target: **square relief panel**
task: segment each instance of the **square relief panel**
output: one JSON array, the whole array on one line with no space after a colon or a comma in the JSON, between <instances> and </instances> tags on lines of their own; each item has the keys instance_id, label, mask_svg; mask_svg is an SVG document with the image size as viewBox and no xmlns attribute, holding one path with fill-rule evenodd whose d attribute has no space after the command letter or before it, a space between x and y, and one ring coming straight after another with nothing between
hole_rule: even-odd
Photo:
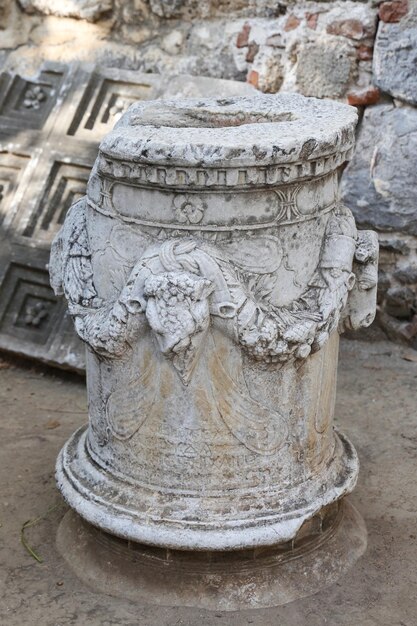
<instances>
[{"instance_id":1,"label":"square relief panel","mask_svg":"<svg viewBox=\"0 0 417 626\"><path fill-rule=\"evenodd\" d=\"M131 83L108 78L104 79L97 74L93 74L86 87L82 98L68 130L68 135L89 140L100 138L109 131L131 104L138 100L148 99L152 98L153 86L145 82L141 83Z\"/></svg>"},{"instance_id":2,"label":"square relief panel","mask_svg":"<svg viewBox=\"0 0 417 626\"><path fill-rule=\"evenodd\" d=\"M42 129L54 105L63 77L63 73L52 71L42 71L36 80L26 80L20 76L3 73L0 77L0 125L6 129L15 128L19 130L26 129Z\"/></svg>"},{"instance_id":3,"label":"square relief panel","mask_svg":"<svg viewBox=\"0 0 417 626\"><path fill-rule=\"evenodd\" d=\"M62 306L54 294L49 284L48 272L18 264L12 263L8 269L0 289L0 300L2 304L2 309L0 321L0 332L13 336L21 340L32 342L38 344L45 344L48 340L51 333L56 325Z\"/></svg>"},{"instance_id":4,"label":"square relief panel","mask_svg":"<svg viewBox=\"0 0 417 626\"><path fill-rule=\"evenodd\" d=\"M23 232L23 236L50 243L64 221L66 213L72 204L84 195L91 168L77 164L54 162L35 208Z\"/></svg>"}]
</instances>

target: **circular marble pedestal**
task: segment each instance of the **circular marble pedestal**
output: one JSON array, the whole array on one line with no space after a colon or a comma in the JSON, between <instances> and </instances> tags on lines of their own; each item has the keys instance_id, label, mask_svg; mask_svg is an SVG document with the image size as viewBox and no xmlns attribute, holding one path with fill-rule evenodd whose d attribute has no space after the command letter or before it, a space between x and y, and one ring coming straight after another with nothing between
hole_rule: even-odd
<instances>
[{"instance_id":1,"label":"circular marble pedestal","mask_svg":"<svg viewBox=\"0 0 417 626\"><path fill-rule=\"evenodd\" d=\"M79 578L97 591L147 604L186 606L215 610L232 610L263 608L282 605L315 593L335 582L366 550L366 528L360 515L348 501L343 500L328 507L303 525L295 539L284 544L253 549L226 552L186 551L172 550L139 544L113 536L87 523L72 510L67 513L60 524L57 537L57 548Z\"/></svg>"}]
</instances>

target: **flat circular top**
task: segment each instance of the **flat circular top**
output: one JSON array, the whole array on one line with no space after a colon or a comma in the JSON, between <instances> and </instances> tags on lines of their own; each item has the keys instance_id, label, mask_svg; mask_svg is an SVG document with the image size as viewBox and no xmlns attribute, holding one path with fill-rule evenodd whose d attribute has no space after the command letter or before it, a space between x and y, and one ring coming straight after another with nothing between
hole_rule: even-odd
<instances>
[{"instance_id":1,"label":"flat circular top","mask_svg":"<svg viewBox=\"0 0 417 626\"><path fill-rule=\"evenodd\" d=\"M134 103L100 144L100 152L107 158L149 164L217 167L260 166L309 160L346 150L353 146L357 114L355 108L334 101L308 98L298 94L286 94L272 95L259 94L251 97L242 96L214 99L161 100Z\"/></svg>"}]
</instances>

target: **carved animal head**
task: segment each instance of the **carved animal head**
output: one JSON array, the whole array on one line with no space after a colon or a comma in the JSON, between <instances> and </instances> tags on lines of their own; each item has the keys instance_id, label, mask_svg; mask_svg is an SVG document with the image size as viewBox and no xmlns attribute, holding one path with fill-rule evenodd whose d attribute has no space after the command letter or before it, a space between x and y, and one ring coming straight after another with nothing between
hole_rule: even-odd
<instances>
[{"instance_id":1,"label":"carved animal head","mask_svg":"<svg viewBox=\"0 0 417 626\"><path fill-rule=\"evenodd\" d=\"M348 303L344 315L343 324L342 328L353 330L369 326L375 318L376 308L378 270L378 238L375 232L371 231L359 231L357 240L353 267L356 278L355 287L349 295Z\"/></svg>"},{"instance_id":2,"label":"carved animal head","mask_svg":"<svg viewBox=\"0 0 417 626\"><path fill-rule=\"evenodd\" d=\"M203 334L208 329L210 318L209 303L208 298L214 288L212 282L193 273L179 272L168 272L150 276L145 282L144 293L147 299L146 314L149 323L155 333L161 352L173 359L173 363L185 383L188 381L194 367Z\"/></svg>"}]
</instances>

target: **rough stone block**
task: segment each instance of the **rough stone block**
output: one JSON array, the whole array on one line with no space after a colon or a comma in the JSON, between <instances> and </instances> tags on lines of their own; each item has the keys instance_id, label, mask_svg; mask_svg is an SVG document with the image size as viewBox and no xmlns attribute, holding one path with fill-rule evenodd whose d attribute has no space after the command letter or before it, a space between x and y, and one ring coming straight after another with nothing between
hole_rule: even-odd
<instances>
[{"instance_id":1,"label":"rough stone block","mask_svg":"<svg viewBox=\"0 0 417 626\"><path fill-rule=\"evenodd\" d=\"M409 287L395 287L388 289L386 296L386 304L385 308L387 313L392 316L401 319L409 319L413 312L415 312L416 298L415 292Z\"/></svg>"},{"instance_id":2,"label":"rough stone block","mask_svg":"<svg viewBox=\"0 0 417 626\"><path fill-rule=\"evenodd\" d=\"M379 27L375 44L373 68L376 85L393 96L415 105L417 104L417 8L399 23L385 23L381 21Z\"/></svg>"},{"instance_id":3,"label":"rough stone block","mask_svg":"<svg viewBox=\"0 0 417 626\"><path fill-rule=\"evenodd\" d=\"M274 19L254 18L234 22L235 30L230 43L236 69L246 73L248 81L262 91L298 92L319 97L345 98L347 93L357 91L365 92L372 87L371 63L377 16L377 8L347 0L343 4L334 2L318 5L295 3L287 13Z\"/></svg>"},{"instance_id":4,"label":"rough stone block","mask_svg":"<svg viewBox=\"0 0 417 626\"><path fill-rule=\"evenodd\" d=\"M408 10L408 0L394 0L392 1L382 2L379 8L379 16L382 21L388 23L394 23L398 22L407 14Z\"/></svg>"},{"instance_id":5,"label":"rough stone block","mask_svg":"<svg viewBox=\"0 0 417 626\"><path fill-rule=\"evenodd\" d=\"M23 0L19 0L19 3L23 9L29 13L39 12L46 15L54 15L58 17L71 17L93 21L98 19L112 8L112 0Z\"/></svg>"},{"instance_id":6,"label":"rough stone block","mask_svg":"<svg viewBox=\"0 0 417 626\"><path fill-rule=\"evenodd\" d=\"M417 283L417 265L408 265L395 271L395 276L401 283L406 284L410 284Z\"/></svg>"},{"instance_id":7,"label":"rough stone block","mask_svg":"<svg viewBox=\"0 0 417 626\"><path fill-rule=\"evenodd\" d=\"M417 235L417 217L415 191L417 184L417 110L411 107L396 107L385 103L366 110L360 131L355 155L344 174L342 187L344 199L353 210L359 223L374 226L381 230L396 231Z\"/></svg>"},{"instance_id":8,"label":"rough stone block","mask_svg":"<svg viewBox=\"0 0 417 626\"><path fill-rule=\"evenodd\" d=\"M254 62L248 76L248 82L260 90L265 93L276 93L281 86L283 80L284 70L282 62L282 56L278 50L274 48L264 46L254 58Z\"/></svg>"},{"instance_id":9,"label":"rough stone block","mask_svg":"<svg viewBox=\"0 0 417 626\"><path fill-rule=\"evenodd\" d=\"M0 0L0 30L7 28L8 20L10 13L10 7L11 3L7 0Z\"/></svg>"},{"instance_id":10,"label":"rough stone block","mask_svg":"<svg viewBox=\"0 0 417 626\"><path fill-rule=\"evenodd\" d=\"M182 12L187 4L186 0L150 0L150 5L151 9L154 13L160 17L166 18L170 18L181 17Z\"/></svg>"},{"instance_id":11,"label":"rough stone block","mask_svg":"<svg viewBox=\"0 0 417 626\"><path fill-rule=\"evenodd\" d=\"M380 254L379 261L380 273L378 281L378 297L379 311L377 315L377 322L391 340L407 344L417 349L417 237L403 235L401 239L396 235L390 235L386 233L381 233L379 238L380 242Z\"/></svg>"},{"instance_id":12,"label":"rough stone block","mask_svg":"<svg viewBox=\"0 0 417 626\"><path fill-rule=\"evenodd\" d=\"M345 94L354 73L355 67L354 53L352 47L347 43L330 39L326 41L320 41L301 45L298 54L298 60L296 74L296 80L301 92L308 96L337 98Z\"/></svg>"}]
</instances>

